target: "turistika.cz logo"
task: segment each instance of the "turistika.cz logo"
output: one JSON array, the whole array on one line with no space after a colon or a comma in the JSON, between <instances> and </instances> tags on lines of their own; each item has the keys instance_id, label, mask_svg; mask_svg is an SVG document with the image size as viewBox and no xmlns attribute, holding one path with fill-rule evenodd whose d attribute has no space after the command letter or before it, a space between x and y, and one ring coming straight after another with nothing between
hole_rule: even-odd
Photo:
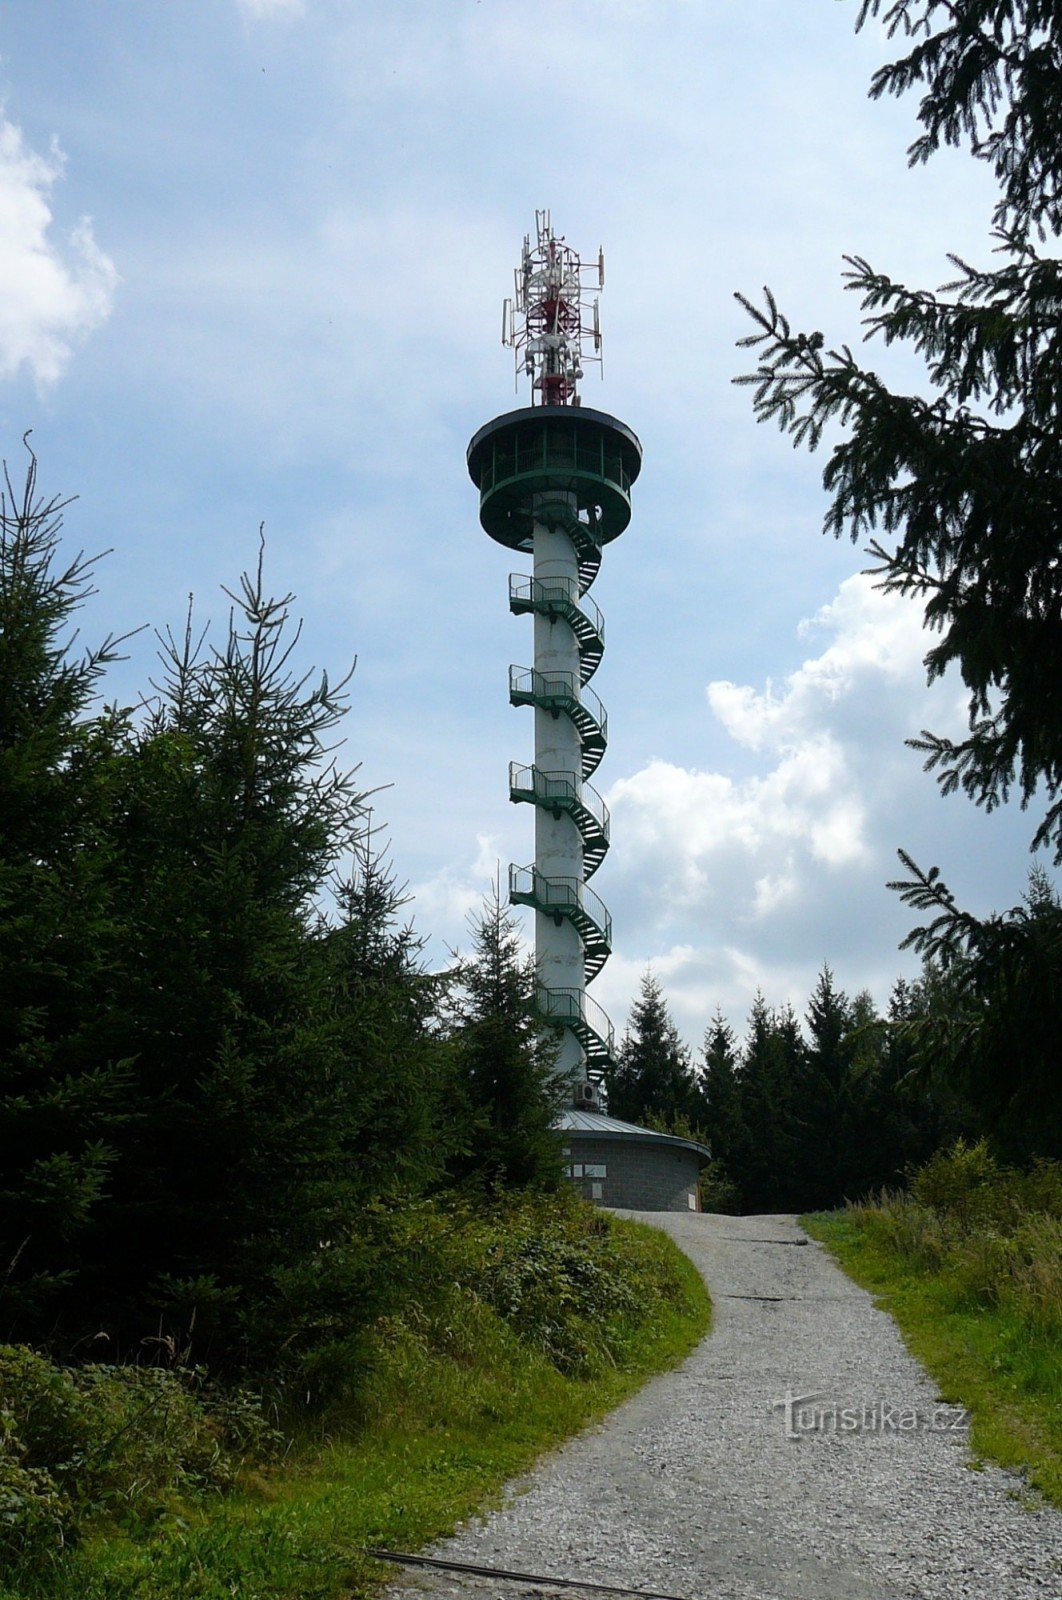
<instances>
[{"instance_id":1,"label":"turistika.cz logo","mask_svg":"<svg viewBox=\"0 0 1062 1600\"><path fill-rule=\"evenodd\" d=\"M774 1409L783 1411L786 1438L795 1439L814 1434L834 1434L838 1435L936 1433L964 1432L969 1427L969 1415L965 1408L941 1404L925 1409L878 1400L856 1405L845 1404L819 1392L798 1395L787 1389L785 1396L774 1404Z\"/></svg>"}]
</instances>

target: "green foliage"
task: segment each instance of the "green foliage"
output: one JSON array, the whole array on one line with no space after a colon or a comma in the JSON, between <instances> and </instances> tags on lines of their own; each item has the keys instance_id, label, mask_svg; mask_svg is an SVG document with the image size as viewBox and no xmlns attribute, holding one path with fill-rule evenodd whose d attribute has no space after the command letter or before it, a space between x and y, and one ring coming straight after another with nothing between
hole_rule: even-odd
<instances>
[{"instance_id":1,"label":"green foliage","mask_svg":"<svg viewBox=\"0 0 1062 1600\"><path fill-rule=\"evenodd\" d=\"M700 1209L705 1213L741 1214L741 1193L739 1184L729 1174L728 1169L721 1160L713 1159L702 1167L698 1182Z\"/></svg>"},{"instance_id":2,"label":"green foliage","mask_svg":"<svg viewBox=\"0 0 1062 1600\"><path fill-rule=\"evenodd\" d=\"M932 914L929 922L913 930L904 943L914 946L936 972L934 1003L923 1013L898 1022L897 1033L910 1047L913 1064L928 1078L957 1086L993 1133L995 1141L1010 1157L1062 1156L1062 1102L1058 1090L1058 1040L1062 1017L1062 904L1042 871L1033 871L1023 902L1004 914L979 919L960 909L936 868L923 873L905 852L900 855L912 877L890 885L915 909Z\"/></svg>"},{"instance_id":3,"label":"green foliage","mask_svg":"<svg viewBox=\"0 0 1062 1600\"><path fill-rule=\"evenodd\" d=\"M88 1524L102 1513L143 1524L165 1510L175 1495L231 1488L246 1460L264 1460L277 1451L282 1439L265 1418L259 1398L242 1389L216 1394L205 1387L200 1373L129 1366L61 1367L23 1346L0 1347L0 1570L31 1572L79 1540Z\"/></svg>"},{"instance_id":4,"label":"green foliage","mask_svg":"<svg viewBox=\"0 0 1062 1600\"><path fill-rule=\"evenodd\" d=\"M451 997L448 1020L455 1089L461 1107L457 1118L465 1134L463 1149L452 1158L451 1169L457 1179L484 1186L555 1188L561 1181L560 1142L553 1125L567 1085L556 1069L556 1040L544 1031L536 1004L536 984L533 961L522 958L517 923L502 905L497 882L478 917L472 921L473 955L458 967L456 994Z\"/></svg>"},{"instance_id":5,"label":"green foliage","mask_svg":"<svg viewBox=\"0 0 1062 1600\"><path fill-rule=\"evenodd\" d=\"M795 333L768 290L765 311L739 296L758 329L740 342L759 350L757 370L737 380L755 386L755 411L813 449L831 421L846 430L825 468L826 531L868 537L884 589L923 598L927 625L942 636L925 657L930 682L955 662L969 690L969 736L958 743L925 730L916 744L947 793L959 787L989 811L1017 788L1023 806L1044 797L1048 805L1033 846L1053 842L1062 861L1062 708L1055 690L1062 668L1062 575L1059 568L1062 337L1059 330L1060 262L1037 253L1036 236L1058 228L1062 114L1062 24L1056 7L1039 0L866 0L858 20L884 12L891 34L902 29L919 41L906 57L881 69L873 82L875 95L925 86L918 114L925 130L910 155L923 161L942 143L969 141L975 154L991 164L1001 184L996 237L1003 264L989 272L952 257L959 276L936 295L899 285L859 257L848 257L847 287L860 296L867 336L910 345L926 363L932 397L895 394L845 346L827 350L822 333Z\"/></svg>"},{"instance_id":6,"label":"green foliage","mask_svg":"<svg viewBox=\"0 0 1062 1600\"><path fill-rule=\"evenodd\" d=\"M703 1061L699 1081L699 1088L705 1126L712 1129L712 1152L725 1162L740 1156L741 1131L739 1097L737 1040L718 1007L704 1038Z\"/></svg>"},{"instance_id":7,"label":"green foliage","mask_svg":"<svg viewBox=\"0 0 1062 1600\"><path fill-rule=\"evenodd\" d=\"M971 1144L960 1138L952 1147L936 1152L925 1165L913 1172L907 1194L885 1193L875 1202L851 1209L854 1217L912 1269L943 1275L959 1300L982 1306L1009 1306L1030 1327L1051 1338L1062 1339L1062 1162L1040 1162L1029 1172L1000 1165L984 1138Z\"/></svg>"},{"instance_id":8,"label":"green foliage","mask_svg":"<svg viewBox=\"0 0 1062 1600\"><path fill-rule=\"evenodd\" d=\"M1062 1163L1042 1161L1026 1171L1001 1164L985 1141L958 1141L912 1174L908 1193L888 1192L836 1215L808 1219L810 1230L829 1244L856 1277L884 1298L915 1353L925 1360L947 1397L972 1408L975 1446L1009 1465L1022 1467L1056 1504L1062 1505L1062 1372L1057 1357L1062 1334Z\"/></svg>"},{"instance_id":9,"label":"green foliage","mask_svg":"<svg viewBox=\"0 0 1062 1600\"><path fill-rule=\"evenodd\" d=\"M974 156L990 165L1002 189L994 221L1028 231L1042 227L1062 232L1062 147L1058 138L1060 110L1058 16L1052 0L871 0L862 0L856 26L861 29L869 17L881 17L890 37L900 32L918 41L908 55L879 69L872 82L871 96L901 95L918 86L923 87L918 116L924 131L909 149L910 164L926 161L941 145L960 146L965 140Z\"/></svg>"},{"instance_id":10,"label":"green foliage","mask_svg":"<svg viewBox=\"0 0 1062 1600\"><path fill-rule=\"evenodd\" d=\"M414 1201L389 1213L386 1234L407 1293L372 1331L371 1378L354 1406L332 1407L304 1425L284 1462L267 1467L262 1482L226 1496L187 1488L154 1518L125 1519L120 1501L102 1504L90 1538L77 1547L22 1566L17 1600L125 1600L134 1595L184 1595L213 1600L244 1592L275 1600L314 1595L331 1600L374 1587L383 1575L362 1552L371 1544L411 1549L454 1528L540 1453L623 1399L649 1375L680 1361L706 1329L710 1307L699 1275L665 1235L594 1212L565 1191L556 1196L516 1195L490 1207L460 1200ZM567 1295L564 1338L558 1343L542 1288L548 1281Z\"/></svg>"},{"instance_id":11,"label":"green foliage","mask_svg":"<svg viewBox=\"0 0 1062 1600\"><path fill-rule=\"evenodd\" d=\"M964 145L991 167L1001 189L994 216L997 263L990 271L951 257L957 276L936 294L901 286L859 257L848 257L847 287L860 297L867 337L909 346L925 364L927 394L897 394L844 345L828 349L822 332L795 332L768 289L764 309L739 296L757 327L740 343L757 351L757 369L735 380L753 386L755 414L815 449L828 424L839 430L824 472L827 532L867 538L881 588L922 600L926 627L940 636L924 658L930 683L955 665L969 692L967 737L957 741L924 730L913 743L947 795L960 788L989 812L1016 792L1022 806L1045 805L1032 847L1052 845L1062 863L1062 622L1062 507L1057 490L1062 477L1062 263L1042 246L1058 238L1062 201L1062 12L1044 0L862 0L856 27L880 15L889 36L906 35L913 47L874 75L873 96L919 90L922 132L909 151L911 163L925 161L942 145ZM909 878L890 886L934 919L908 939L943 969L930 1012L899 1024L916 1066L969 1102L1011 1156L1062 1152L1062 1106L1057 1089L1056 1042L1062 1021L1059 906L1041 877L1034 903L982 921L960 911L935 867L924 872L901 850Z\"/></svg>"},{"instance_id":12,"label":"green foliage","mask_svg":"<svg viewBox=\"0 0 1062 1600\"><path fill-rule=\"evenodd\" d=\"M786 1211L833 1204L903 1180L904 1170L926 1158L944 1138L953 1137L973 1124L948 1087L916 1077L912 1070L912 1047L899 1025L923 1017L929 1004L922 984L897 984L888 1022L878 1017L869 994L847 998L825 966L808 1003L805 1035L791 1007L773 1012L758 994L751 1009L746 1038L741 1048L719 1014L706 1034L697 1105L692 1121L715 1158L701 1178L702 1207L722 1211Z\"/></svg>"},{"instance_id":13,"label":"green foliage","mask_svg":"<svg viewBox=\"0 0 1062 1600\"><path fill-rule=\"evenodd\" d=\"M694 1105L695 1083L688 1051L680 1039L669 1012L658 980L647 970L642 979L640 994L632 1008L629 1023L615 1066L606 1078L609 1112L615 1116L637 1124L649 1117L669 1119L691 1113Z\"/></svg>"},{"instance_id":14,"label":"green foliage","mask_svg":"<svg viewBox=\"0 0 1062 1600\"><path fill-rule=\"evenodd\" d=\"M299 675L289 597L269 596L261 564L239 584L220 644L193 629L160 636L162 670L154 695L136 714L93 711L92 698L115 643L74 659L64 628L88 591L91 564L59 560L62 504L40 499L32 462L21 499L8 486L0 508L0 954L6 981L0 1016L0 1140L9 1156L0 1179L0 1274L4 1333L68 1348L137 1352L145 1339L228 1372L252 1369L319 1388L356 1368L367 1327L389 1301L369 1212L378 1199L436 1181L465 1131L443 1113L451 1065L437 1031L437 987L422 973L419 941L396 921L403 900L377 850L364 794L336 761L331 741L346 708L345 684Z\"/></svg>"},{"instance_id":15,"label":"green foliage","mask_svg":"<svg viewBox=\"0 0 1062 1600\"><path fill-rule=\"evenodd\" d=\"M653 1320L664 1301L678 1303L667 1252L660 1256L653 1233L624 1227L564 1186L552 1193L498 1192L486 1205L457 1193L406 1205L388 1222L388 1253L406 1287L393 1315L394 1327L445 1327L468 1300L490 1307L523 1344L564 1372L590 1375L616 1363L634 1332Z\"/></svg>"},{"instance_id":16,"label":"green foliage","mask_svg":"<svg viewBox=\"0 0 1062 1600\"><path fill-rule=\"evenodd\" d=\"M574 1204L569 1207L561 1228L543 1229L541 1218L528 1213L497 1235L487 1252L475 1280L469 1284L513 1329L521 1340L537 1349L561 1371L592 1372L615 1359L628 1331L650 1319L662 1287L643 1250L632 1259L622 1238L595 1215Z\"/></svg>"},{"instance_id":17,"label":"green foliage","mask_svg":"<svg viewBox=\"0 0 1062 1600\"><path fill-rule=\"evenodd\" d=\"M79 608L92 593L93 561L78 556L64 565L58 552L65 504L39 495L33 454L20 493L6 474L0 501L0 971L4 972L0 1030L0 1269L7 1319L41 1314L69 1280L112 1173L116 1142L128 1117L129 1064L120 1051L99 1051L98 1040L107 1018L107 983L118 907L107 841L117 719L83 720L101 676L118 649L113 639L76 657L67 633Z\"/></svg>"}]
</instances>

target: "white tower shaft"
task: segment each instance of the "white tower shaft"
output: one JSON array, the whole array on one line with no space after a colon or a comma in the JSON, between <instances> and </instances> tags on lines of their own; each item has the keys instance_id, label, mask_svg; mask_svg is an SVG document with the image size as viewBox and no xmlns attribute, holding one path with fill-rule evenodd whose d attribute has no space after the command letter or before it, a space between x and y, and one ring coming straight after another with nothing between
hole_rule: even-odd
<instances>
[{"instance_id":1,"label":"white tower shaft","mask_svg":"<svg viewBox=\"0 0 1062 1600\"><path fill-rule=\"evenodd\" d=\"M559 912L536 911L536 964L540 985L549 990L585 994L583 944L575 925ZM543 590L578 592L578 558L571 538L552 517L548 523L541 518L542 507L563 505L573 517L577 514L574 495L535 496L533 511L533 576ZM583 844L577 827L568 811L535 807L535 871L545 879L571 885L573 893L580 893L584 878ZM535 769L546 778L566 778L577 795L582 792L582 751L577 729L569 715L540 705L535 708ZM558 679L578 690L580 671L579 640L563 615L538 612L534 618L534 671L545 679ZM573 1032L565 1030L557 1067L575 1080L583 1075L584 1054Z\"/></svg>"}]
</instances>

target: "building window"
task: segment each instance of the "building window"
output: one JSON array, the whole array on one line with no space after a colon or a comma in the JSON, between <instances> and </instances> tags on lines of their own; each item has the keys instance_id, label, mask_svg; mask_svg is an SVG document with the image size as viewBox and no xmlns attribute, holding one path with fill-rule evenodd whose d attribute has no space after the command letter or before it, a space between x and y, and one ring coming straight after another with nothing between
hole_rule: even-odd
<instances>
[{"instance_id":1,"label":"building window","mask_svg":"<svg viewBox=\"0 0 1062 1600\"><path fill-rule=\"evenodd\" d=\"M696 1196L694 1191L689 1191L687 1196L688 1204L688 1208L692 1211L696 1211Z\"/></svg>"},{"instance_id":2,"label":"building window","mask_svg":"<svg viewBox=\"0 0 1062 1600\"><path fill-rule=\"evenodd\" d=\"M594 1200L601 1200L603 1196L603 1184L599 1182L593 1182L591 1185L591 1198Z\"/></svg>"},{"instance_id":3,"label":"building window","mask_svg":"<svg viewBox=\"0 0 1062 1600\"><path fill-rule=\"evenodd\" d=\"M585 1177L593 1179L605 1178L607 1175L607 1165L603 1164L586 1164L583 1169Z\"/></svg>"}]
</instances>

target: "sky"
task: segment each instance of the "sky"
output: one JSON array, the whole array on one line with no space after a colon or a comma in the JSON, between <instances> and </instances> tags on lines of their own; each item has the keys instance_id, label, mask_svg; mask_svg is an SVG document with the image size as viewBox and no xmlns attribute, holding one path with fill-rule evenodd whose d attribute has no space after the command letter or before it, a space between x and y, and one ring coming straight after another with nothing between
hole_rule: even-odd
<instances>
[{"instance_id":1,"label":"sky","mask_svg":"<svg viewBox=\"0 0 1062 1600\"><path fill-rule=\"evenodd\" d=\"M915 958L897 949L913 918L887 887L901 845L924 866L938 865L964 905L979 914L1015 904L1024 889L1036 817L1011 805L987 817L962 797L942 798L905 738L965 727L965 695L957 679L926 687L919 606L875 590L860 549L822 534L824 463L753 420L749 392L731 383L751 359L734 344L751 326L733 296L770 286L794 325L854 344L861 338L859 303L842 288L843 255L858 254L912 286L935 287L950 277L949 252L988 262L991 178L961 151L908 170L914 102L870 103L867 83L891 50L877 23L855 35L855 0L394 0L0 0L0 451L18 476L30 427L44 492L78 495L65 520L72 548L109 552L81 624L85 639L146 626L107 682L107 699L135 702L154 671L152 629L180 625L191 593L199 617L224 624L229 587L254 560L263 523L269 588L297 594L301 665L340 674L356 658L342 760L359 767L433 967L446 964L501 864L531 859L533 817L507 801L507 761L531 759L532 714L507 705L507 665L530 660L530 621L507 612L507 574L522 562L482 534L464 456L470 435L493 416L525 403L500 340L501 302L538 207L585 257L606 250L603 378L588 368L583 400L632 426L646 452L629 531L609 547L593 595L606 617L606 655L594 684L609 710L610 747L594 781L612 809L612 850L593 884L613 912L614 956L591 990L621 1029L647 966L660 980L681 1034L696 1047L717 1005L740 1032L755 992L801 1009L824 961L849 993L867 987L880 1005ZM914 390L926 382L906 353L873 346L866 358L893 383Z\"/></svg>"}]
</instances>

